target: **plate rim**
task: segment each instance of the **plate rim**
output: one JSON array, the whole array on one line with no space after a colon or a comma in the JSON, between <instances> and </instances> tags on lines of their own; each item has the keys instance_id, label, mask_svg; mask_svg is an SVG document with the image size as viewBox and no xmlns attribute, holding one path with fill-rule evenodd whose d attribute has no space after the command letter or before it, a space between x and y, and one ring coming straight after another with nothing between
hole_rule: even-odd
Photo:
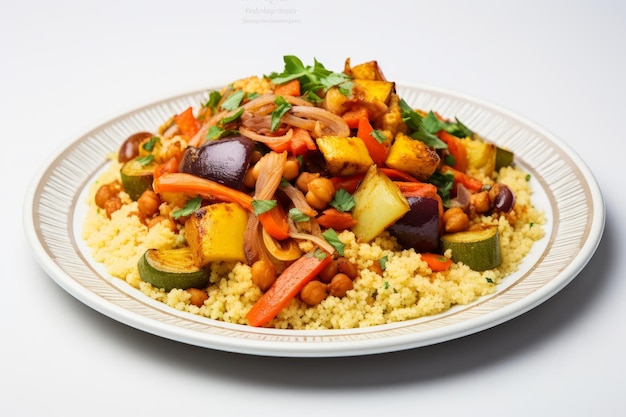
<instances>
[{"instance_id":1,"label":"plate rim","mask_svg":"<svg viewBox=\"0 0 626 417\"><path fill-rule=\"evenodd\" d=\"M415 83L396 82L398 87L417 91L471 104L502 115L538 133L571 159L584 180L591 195L594 216L588 221L589 233L577 256L551 280L532 293L532 297L524 297L479 317L427 330L428 338L416 337L415 333L399 333L391 337L354 340L338 338L331 343L310 343L277 341L272 339L252 341L248 339L203 333L197 330L185 328L121 308L80 284L53 260L48 253L35 226L35 206L37 190L43 187L46 174L64 155L86 140L89 135L136 114L164 103L171 103L196 97L219 87L203 88L151 102L119 114L87 129L72 140L65 143L42 164L31 180L24 197L23 226L28 241L38 263L61 288L83 303L102 314L137 329L162 337L197 346L232 352L266 356L303 357L354 356L403 350L430 345L458 338L485 330L512 319L538 306L553 296L575 279L593 256L600 242L605 227L606 209L601 190L594 175L580 156L557 136L531 121L498 105L452 90ZM288 330L293 334L308 335L311 331ZM258 332L260 330L232 324L249 332ZM349 335L355 331L331 331L337 334ZM81 190L75 190L75 199Z\"/></svg>"}]
</instances>

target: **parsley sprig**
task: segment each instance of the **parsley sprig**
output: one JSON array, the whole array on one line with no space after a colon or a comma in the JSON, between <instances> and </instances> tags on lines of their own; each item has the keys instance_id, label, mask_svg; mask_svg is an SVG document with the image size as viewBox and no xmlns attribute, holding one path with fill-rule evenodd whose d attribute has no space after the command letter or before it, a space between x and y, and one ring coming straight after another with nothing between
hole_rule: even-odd
<instances>
[{"instance_id":1,"label":"parsley sprig","mask_svg":"<svg viewBox=\"0 0 626 417\"><path fill-rule=\"evenodd\" d=\"M292 55L287 55L283 57L285 65L282 73L272 73L266 77L271 79L275 85L280 85L295 79L299 79L301 86L301 92L303 96L308 97L313 101L322 100L317 93L319 90L325 91L332 87L338 86L344 95L348 95L352 89L351 77L345 73L331 71L325 68L323 64L314 59L314 66L306 65L297 57Z\"/></svg>"},{"instance_id":2,"label":"parsley sprig","mask_svg":"<svg viewBox=\"0 0 626 417\"><path fill-rule=\"evenodd\" d=\"M435 135L427 130L424 125L424 120L421 115L414 111L402 98L399 103L403 121L404 121L411 131L410 136L414 139L424 142L426 145L431 146L436 149L444 149L448 147L444 142Z\"/></svg>"}]
</instances>

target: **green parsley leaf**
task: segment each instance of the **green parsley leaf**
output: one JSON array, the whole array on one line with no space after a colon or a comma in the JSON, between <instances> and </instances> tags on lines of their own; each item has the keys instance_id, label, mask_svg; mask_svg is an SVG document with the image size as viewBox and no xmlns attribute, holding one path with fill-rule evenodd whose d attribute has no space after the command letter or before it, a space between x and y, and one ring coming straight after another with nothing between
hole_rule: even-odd
<instances>
[{"instance_id":1,"label":"green parsley leaf","mask_svg":"<svg viewBox=\"0 0 626 417\"><path fill-rule=\"evenodd\" d=\"M370 135L379 143L382 143L386 141L387 139L387 138L382 131L378 130L373 130Z\"/></svg>"},{"instance_id":2,"label":"green parsley leaf","mask_svg":"<svg viewBox=\"0 0 626 417\"><path fill-rule=\"evenodd\" d=\"M237 90L228 96L224 101L221 106L222 109L227 110L233 110L240 106L245 94L243 90Z\"/></svg>"},{"instance_id":3,"label":"green parsley leaf","mask_svg":"<svg viewBox=\"0 0 626 417\"><path fill-rule=\"evenodd\" d=\"M239 108L239 110L230 116L222 118L218 123L222 125L224 125L239 119L244 112L244 108Z\"/></svg>"},{"instance_id":4,"label":"green parsley leaf","mask_svg":"<svg viewBox=\"0 0 626 417\"><path fill-rule=\"evenodd\" d=\"M343 188L340 188L335 194L333 198L329 204L333 207L342 212L346 212L351 210L355 207L356 203L353 196Z\"/></svg>"},{"instance_id":5,"label":"green parsley leaf","mask_svg":"<svg viewBox=\"0 0 626 417\"><path fill-rule=\"evenodd\" d=\"M386 265L388 261L388 256L386 255L382 257L378 261L383 271L384 270L386 269Z\"/></svg>"},{"instance_id":6,"label":"green parsley leaf","mask_svg":"<svg viewBox=\"0 0 626 417\"><path fill-rule=\"evenodd\" d=\"M201 207L202 197L198 196L187 201L183 208L172 212L172 217L175 219L189 215L190 215Z\"/></svg>"},{"instance_id":7,"label":"green parsley leaf","mask_svg":"<svg viewBox=\"0 0 626 417\"><path fill-rule=\"evenodd\" d=\"M299 209L295 208L291 208L288 213L289 217L295 222L304 222L309 221L310 217L301 212Z\"/></svg>"},{"instance_id":8,"label":"green parsley leaf","mask_svg":"<svg viewBox=\"0 0 626 417\"><path fill-rule=\"evenodd\" d=\"M263 213L268 211L277 206L277 201L275 200L253 200L252 203L254 214L258 216L259 215Z\"/></svg>"},{"instance_id":9,"label":"green parsley leaf","mask_svg":"<svg viewBox=\"0 0 626 417\"><path fill-rule=\"evenodd\" d=\"M435 135L426 130L423 124L423 118L408 105L404 99L400 99L399 106L401 110L402 118L411 131L409 136L414 139L419 140L436 149L446 149L447 145Z\"/></svg>"},{"instance_id":10,"label":"green parsley leaf","mask_svg":"<svg viewBox=\"0 0 626 417\"><path fill-rule=\"evenodd\" d=\"M488 283L493 284L493 280L491 278L487 277L485 278Z\"/></svg>"},{"instance_id":11,"label":"green parsley leaf","mask_svg":"<svg viewBox=\"0 0 626 417\"><path fill-rule=\"evenodd\" d=\"M209 96L208 101L203 106L210 109L212 114L216 113L216 111L220 101L221 101L222 97L221 93L217 91L213 91L209 93Z\"/></svg>"},{"instance_id":12,"label":"green parsley leaf","mask_svg":"<svg viewBox=\"0 0 626 417\"><path fill-rule=\"evenodd\" d=\"M331 228L323 232L322 235L328 243L332 245L339 254L340 256L344 256L345 243L341 242L336 231Z\"/></svg>"},{"instance_id":13,"label":"green parsley leaf","mask_svg":"<svg viewBox=\"0 0 626 417\"><path fill-rule=\"evenodd\" d=\"M248 92L245 94L245 98L250 101L260 96L260 94L256 92Z\"/></svg>"},{"instance_id":14,"label":"green parsley leaf","mask_svg":"<svg viewBox=\"0 0 626 417\"><path fill-rule=\"evenodd\" d=\"M423 125L426 130L430 133L436 133L443 130L457 137L463 138L466 137L471 137L474 133L468 128L464 125L455 117L455 122L449 122L440 120L434 113L435 112L430 111L427 116L423 118Z\"/></svg>"},{"instance_id":15,"label":"green parsley leaf","mask_svg":"<svg viewBox=\"0 0 626 417\"><path fill-rule=\"evenodd\" d=\"M442 173L439 171L435 171L428 180L428 181L437 187L438 193L442 199L444 207L449 207L450 199L450 192L454 185L454 175L450 172Z\"/></svg>"},{"instance_id":16,"label":"green parsley leaf","mask_svg":"<svg viewBox=\"0 0 626 417\"><path fill-rule=\"evenodd\" d=\"M211 126L208 130L206 136L205 134L205 139L208 140L213 140L222 138L228 136L236 135L239 132L236 130L226 130L218 126Z\"/></svg>"},{"instance_id":17,"label":"green parsley leaf","mask_svg":"<svg viewBox=\"0 0 626 417\"><path fill-rule=\"evenodd\" d=\"M154 155L150 154L145 156L139 157L136 160L137 162L144 166L148 165L153 162L154 158Z\"/></svg>"},{"instance_id":18,"label":"green parsley leaf","mask_svg":"<svg viewBox=\"0 0 626 417\"><path fill-rule=\"evenodd\" d=\"M155 136L152 136L149 141L143 144L143 149L149 152L151 152L154 148L155 145L160 142L160 141L159 137Z\"/></svg>"},{"instance_id":19,"label":"green parsley leaf","mask_svg":"<svg viewBox=\"0 0 626 417\"><path fill-rule=\"evenodd\" d=\"M454 166L456 163L456 158L451 154L449 154L444 157L444 163L449 166Z\"/></svg>"},{"instance_id":20,"label":"green parsley leaf","mask_svg":"<svg viewBox=\"0 0 626 417\"><path fill-rule=\"evenodd\" d=\"M277 106L275 110L271 113L271 131L273 132L280 125L282 117L291 109L291 105L285 98L281 96L277 96L274 102Z\"/></svg>"}]
</instances>

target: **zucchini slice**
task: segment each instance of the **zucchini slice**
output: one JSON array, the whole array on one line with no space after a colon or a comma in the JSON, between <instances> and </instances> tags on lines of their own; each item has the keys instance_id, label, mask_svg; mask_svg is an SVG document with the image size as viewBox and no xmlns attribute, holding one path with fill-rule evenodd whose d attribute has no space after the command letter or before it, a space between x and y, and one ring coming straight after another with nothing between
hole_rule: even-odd
<instances>
[{"instance_id":1,"label":"zucchini slice","mask_svg":"<svg viewBox=\"0 0 626 417\"><path fill-rule=\"evenodd\" d=\"M497 172L503 167L512 165L514 161L514 154L511 150L496 145L496 155L495 168Z\"/></svg>"},{"instance_id":2,"label":"zucchini slice","mask_svg":"<svg viewBox=\"0 0 626 417\"><path fill-rule=\"evenodd\" d=\"M168 291L175 288L183 289L194 288L202 288L207 286L209 281L210 273L209 269L198 268L195 266L192 252L189 247L184 247L173 249L150 249L145 252L138 262L139 273L142 280L149 283L158 288L162 288Z\"/></svg>"},{"instance_id":3,"label":"zucchini slice","mask_svg":"<svg viewBox=\"0 0 626 417\"><path fill-rule=\"evenodd\" d=\"M444 252L449 249L453 252L451 257L454 262L461 262L476 271L482 271L494 268L500 265L501 261L500 243L498 227L494 225L486 225L480 228L466 231L453 233L442 236L442 247Z\"/></svg>"},{"instance_id":4,"label":"zucchini slice","mask_svg":"<svg viewBox=\"0 0 626 417\"><path fill-rule=\"evenodd\" d=\"M145 163L141 156L130 160L123 164L120 170L121 178L124 189L129 195L132 200L135 201L147 190L152 189L153 177L154 170L157 164L153 162Z\"/></svg>"}]
</instances>

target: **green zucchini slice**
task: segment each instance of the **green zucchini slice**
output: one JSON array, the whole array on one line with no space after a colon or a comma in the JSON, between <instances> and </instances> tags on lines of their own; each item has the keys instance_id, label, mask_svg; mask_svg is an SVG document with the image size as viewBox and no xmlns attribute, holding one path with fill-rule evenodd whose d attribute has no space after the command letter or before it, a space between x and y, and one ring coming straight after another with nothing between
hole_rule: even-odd
<instances>
[{"instance_id":1,"label":"green zucchini slice","mask_svg":"<svg viewBox=\"0 0 626 417\"><path fill-rule=\"evenodd\" d=\"M496 146L496 157L495 168L497 172L503 167L512 165L514 161L514 153L509 149L498 146Z\"/></svg>"},{"instance_id":2,"label":"green zucchini slice","mask_svg":"<svg viewBox=\"0 0 626 417\"><path fill-rule=\"evenodd\" d=\"M451 257L454 262L461 262L476 271L482 271L494 268L500 265L501 261L500 243L498 227L494 225L487 225L478 229L448 234L442 236L442 247L444 251L449 249L453 252Z\"/></svg>"},{"instance_id":3,"label":"green zucchini slice","mask_svg":"<svg viewBox=\"0 0 626 417\"><path fill-rule=\"evenodd\" d=\"M157 164L153 162L145 163L145 158L139 157L130 160L123 164L120 170L121 178L124 189L133 201L137 201L144 191L152 189L153 177L154 170Z\"/></svg>"},{"instance_id":4,"label":"green zucchini slice","mask_svg":"<svg viewBox=\"0 0 626 417\"><path fill-rule=\"evenodd\" d=\"M158 288L162 288L168 291L175 288L183 289L194 288L203 288L208 285L210 274L210 270L199 268L195 266L192 252L189 247L183 247L174 249L150 249L145 252L138 262L139 273L142 280L149 283Z\"/></svg>"}]
</instances>

